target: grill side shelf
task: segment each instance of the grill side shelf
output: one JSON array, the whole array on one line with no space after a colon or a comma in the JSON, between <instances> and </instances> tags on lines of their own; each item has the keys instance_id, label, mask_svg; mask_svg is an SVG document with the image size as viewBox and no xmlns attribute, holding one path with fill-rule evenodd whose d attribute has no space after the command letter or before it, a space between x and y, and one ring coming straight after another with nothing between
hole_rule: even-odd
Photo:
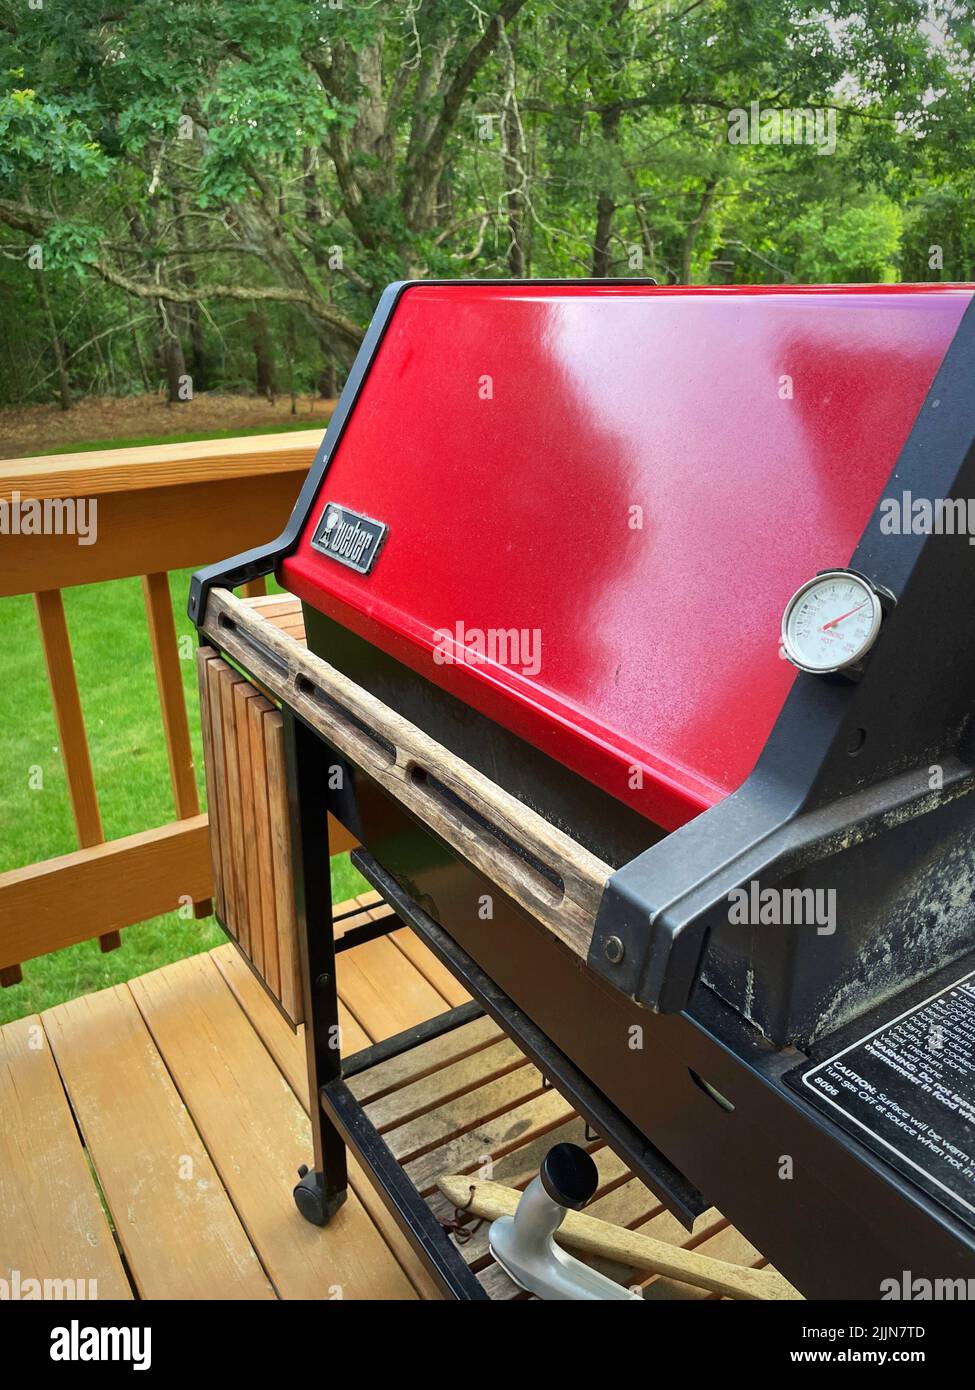
<instances>
[{"instance_id":1,"label":"grill side shelf","mask_svg":"<svg viewBox=\"0 0 975 1390\"><path fill-rule=\"evenodd\" d=\"M459 854L518 903L576 955L586 960L603 891L612 868L322 659L312 654L227 590L217 588L210 593L203 633L345 756L360 767Z\"/></svg>"}]
</instances>

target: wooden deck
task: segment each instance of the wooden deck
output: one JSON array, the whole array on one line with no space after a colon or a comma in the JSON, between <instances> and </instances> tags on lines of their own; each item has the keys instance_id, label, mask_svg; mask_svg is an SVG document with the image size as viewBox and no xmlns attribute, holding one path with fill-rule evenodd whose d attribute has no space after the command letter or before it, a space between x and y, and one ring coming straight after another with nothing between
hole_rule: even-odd
<instances>
[{"instance_id":1,"label":"wooden deck","mask_svg":"<svg viewBox=\"0 0 975 1390\"><path fill-rule=\"evenodd\" d=\"M303 1046L231 944L0 1028L0 1279L97 1280L97 1298L194 1299L405 1299L437 1297L437 1291L362 1174L352 1163L350 1198L325 1230L312 1227L299 1216L290 1197L297 1167L312 1158ZM497 1181L523 1187L549 1144L568 1138L587 1143L600 1168L601 1184L591 1214L741 1265L761 1266L761 1255L714 1211L701 1216L691 1237L622 1166L488 1019L482 1019L352 1083L377 1126L443 1220L457 1216L435 1189L439 1174L475 1170L491 1154ZM464 1001L464 992L422 945L405 928L340 953L338 967L346 1055ZM462 1221L462 1251L494 1298L518 1293L489 1257L483 1224ZM709 1297L701 1290L643 1274L647 1297Z\"/></svg>"}]
</instances>

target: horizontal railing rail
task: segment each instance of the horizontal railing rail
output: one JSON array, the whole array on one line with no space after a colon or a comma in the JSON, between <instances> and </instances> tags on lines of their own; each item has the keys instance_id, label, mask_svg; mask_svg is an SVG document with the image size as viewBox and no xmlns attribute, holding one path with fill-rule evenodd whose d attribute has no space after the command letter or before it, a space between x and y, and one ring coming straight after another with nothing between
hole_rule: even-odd
<instances>
[{"instance_id":1,"label":"horizontal railing rail","mask_svg":"<svg viewBox=\"0 0 975 1390\"><path fill-rule=\"evenodd\" d=\"M61 534L12 534L0 548L0 596L64 589L74 585L163 572L218 560L275 535L285 521L322 437L320 430L229 440L204 441L29 459L0 460L0 501L16 500L23 515L26 502L54 503L72 499L97 503L97 541L81 545Z\"/></svg>"},{"instance_id":2,"label":"horizontal railing rail","mask_svg":"<svg viewBox=\"0 0 975 1390\"><path fill-rule=\"evenodd\" d=\"M192 902L197 917L209 914L212 885L206 814L201 815L168 576L171 570L207 564L266 541L282 529L322 437L319 429L282 434L0 461L0 506L4 522L0 545L0 596L33 595L79 848L75 852L0 872L0 985L19 982L21 962L96 936L106 951L120 945L119 930ZM175 813L172 822L106 842L62 595L65 587L141 576L149 633L145 659L153 664ZM350 838L339 832L332 852L347 846ZM64 534L82 520L86 535ZM248 592L263 591L262 580Z\"/></svg>"}]
</instances>

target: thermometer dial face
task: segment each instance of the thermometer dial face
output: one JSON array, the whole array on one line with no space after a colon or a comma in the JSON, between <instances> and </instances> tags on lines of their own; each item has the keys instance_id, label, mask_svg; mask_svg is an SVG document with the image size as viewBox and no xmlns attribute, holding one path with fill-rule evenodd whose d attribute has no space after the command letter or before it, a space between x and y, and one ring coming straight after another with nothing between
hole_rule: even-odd
<instances>
[{"instance_id":1,"label":"thermometer dial face","mask_svg":"<svg viewBox=\"0 0 975 1390\"><path fill-rule=\"evenodd\" d=\"M800 587L787 606L782 621L782 646L785 657L801 670L818 674L825 674L843 670L857 665L874 644L884 614L878 595L867 581L850 571L837 570L823 573Z\"/></svg>"}]
</instances>

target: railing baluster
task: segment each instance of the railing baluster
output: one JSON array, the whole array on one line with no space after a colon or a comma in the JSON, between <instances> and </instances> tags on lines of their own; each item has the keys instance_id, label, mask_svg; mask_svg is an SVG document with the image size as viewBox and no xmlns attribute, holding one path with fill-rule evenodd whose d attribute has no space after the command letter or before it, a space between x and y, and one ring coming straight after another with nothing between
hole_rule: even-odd
<instances>
[{"instance_id":1,"label":"railing baluster","mask_svg":"<svg viewBox=\"0 0 975 1390\"><path fill-rule=\"evenodd\" d=\"M143 576L142 583L173 794L177 818L185 819L199 814L199 801L170 590L167 573L161 572ZM207 917L212 910L211 900L193 903L194 917Z\"/></svg>"},{"instance_id":2,"label":"railing baluster","mask_svg":"<svg viewBox=\"0 0 975 1390\"><path fill-rule=\"evenodd\" d=\"M79 843L83 849L103 843L104 835L92 768L90 755L61 590L49 590L36 593L34 597L60 746ZM116 930L99 937L102 951L109 951L121 946L120 934Z\"/></svg>"},{"instance_id":3,"label":"railing baluster","mask_svg":"<svg viewBox=\"0 0 975 1390\"><path fill-rule=\"evenodd\" d=\"M80 848L12 870L0 871L0 988L20 981L20 963L98 935L106 948L120 943L116 929L174 910L179 893L203 908L212 891L204 817L189 814L187 742L176 735L166 752L178 749L172 784L180 820L105 843L60 593L73 585L110 582L148 574L158 600L166 571L204 565L251 547L284 527L320 442L320 430L298 434L113 450L100 457L90 454L0 461L0 500L87 498L91 522L98 520L97 545L74 544L59 534L22 532L16 543L0 543L0 597L34 595ZM169 623L158 640L164 672L179 670ZM162 694L163 719L173 707ZM264 592L265 584L257 580L249 592Z\"/></svg>"}]
</instances>

